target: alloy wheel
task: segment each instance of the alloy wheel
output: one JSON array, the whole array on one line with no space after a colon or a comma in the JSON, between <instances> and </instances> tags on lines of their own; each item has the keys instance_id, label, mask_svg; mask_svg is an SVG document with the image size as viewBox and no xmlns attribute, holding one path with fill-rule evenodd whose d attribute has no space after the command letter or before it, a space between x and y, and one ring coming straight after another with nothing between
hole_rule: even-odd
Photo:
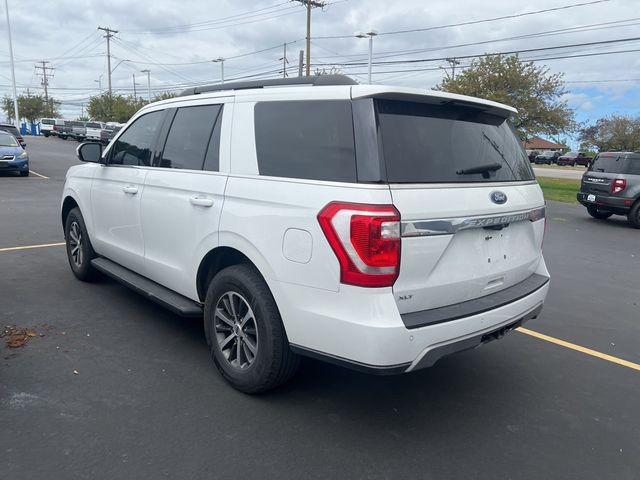
<instances>
[{"instance_id":1,"label":"alloy wheel","mask_svg":"<svg viewBox=\"0 0 640 480\"><path fill-rule=\"evenodd\" d=\"M76 221L73 221L70 226L69 233L69 240L70 252L71 258L76 267L81 267L83 262L82 238L82 234L81 229L79 225Z\"/></svg>"},{"instance_id":2,"label":"alloy wheel","mask_svg":"<svg viewBox=\"0 0 640 480\"><path fill-rule=\"evenodd\" d=\"M255 316L247 300L237 292L229 291L222 295L215 306L215 318L214 322L216 341L225 360L234 368L243 370L251 366L255 360L258 350L258 334Z\"/></svg>"}]
</instances>

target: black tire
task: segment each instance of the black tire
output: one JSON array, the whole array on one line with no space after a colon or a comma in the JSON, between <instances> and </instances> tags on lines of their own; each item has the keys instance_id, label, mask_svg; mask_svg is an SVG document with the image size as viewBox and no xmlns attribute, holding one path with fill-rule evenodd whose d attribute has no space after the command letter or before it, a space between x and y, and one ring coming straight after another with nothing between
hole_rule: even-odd
<instances>
[{"instance_id":1,"label":"black tire","mask_svg":"<svg viewBox=\"0 0 640 480\"><path fill-rule=\"evenodd\" d=\"M49 137L49 133L43 133L43 135L46 139L47 138Z\"/></svg>"},{"instance_id":2,"label":"black tire","mask_svg":"<svg viewBox=\"0 0 640 480\"><path fill-rule=\"evenodd\" d=\"M28 177L30 173L30 171L28 170L24 171L21 171L20 174L21 177Z\"/></svg>"},{"instance_id":3,"label":"black tire","mask_svg":"<svg viewBox=\"0 0 640 480\"><path fill-rule=\"evenodd\" d=\"M70 211L65 221L65 234L66 248L69 264L74 275L81 281L92 281L99 277L99 272L91 265L91 261L96 255L91 245L88 233L80 210L76 207ZM75 249L79 242L79 249Z\"/></svg>"},{"instance_id":4,"label":"black tire","mask_svg":"<svg viewBox=\"0 0 640 480\"><path fill-rule=\"evenodd\" d=\"M594 206L587 206L587 211L589 215L596 219L606 219L614 215L610 212L605 211L601 210Z\"/></svg>"},{"instance_id":5,"label":"black tire","mask_svg":"<svg viewBox=\"0 0 640 480\"><path fill-rule=\"evenodd\" d=\"M632 207L627 216L628 221L630 225L636 228L640 229L640 200L637 200Z\"/></svg>"},{"instance_id":6,"label":"black tire","mask_svg":"<svg viewBox=\"0 0 640 480\"><path fill-rule=\"evenodd\" d=\"M213 360L221 374L235 389L250 394L263 392L274 388L284 383L294 375L299 364L299 357L290 350L289 344L279 311L268 286L252 265L241 264L228 267L218 273L209 284L205 301L204 316L205 335ZM253 319L241 324L238 317L249 318ZM222 316L215 315L220 306ZM229 312L235 312L235 318L230 318ZM255 354L251 360L251 344ZM231 308L229 301L236 303ZM220 345L225 342L226 346Z\"/></svg>"}]
</instances>

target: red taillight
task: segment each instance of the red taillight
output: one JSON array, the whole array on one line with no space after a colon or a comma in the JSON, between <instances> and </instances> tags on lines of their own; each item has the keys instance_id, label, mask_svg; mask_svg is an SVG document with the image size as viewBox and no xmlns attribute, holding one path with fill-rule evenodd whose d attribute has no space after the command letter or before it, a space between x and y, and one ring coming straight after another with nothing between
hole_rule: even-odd
<instances>
[{"instance_id":1,"label":"red taillight","mask_svg":"<svg viewBox=\"0 0 640 480\"><path fill-rule=\"evenodd\" d=\"M342 283L366 287L379 287L392 286L399 275L400 257L400 214L393 205L373 205L331 202L318 215L318 220L323 231L340 264Z\"/></svg>"},{"instance_id":2,"label":"red taillight","mask_svg":"<svg viewBox=\"0 0 640 480\"><path fill-rule=\"evenodd\" d=\"M621 192L625 190L626 186L626 180L624 179L614 179L612 184L611 187L611 193L616 194Z\"/></svg>"}]
</instances>

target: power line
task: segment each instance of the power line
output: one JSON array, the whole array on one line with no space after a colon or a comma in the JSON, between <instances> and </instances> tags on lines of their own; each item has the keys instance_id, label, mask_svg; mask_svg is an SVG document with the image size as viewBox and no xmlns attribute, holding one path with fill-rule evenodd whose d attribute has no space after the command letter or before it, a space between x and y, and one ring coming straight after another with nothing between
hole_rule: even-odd
<instances>
[{"instance_id":1,"label":"power line","mask_svg":"<svg viewBox=\"0 0 640 480\"><path fill-rule=\"evenodd\" d=\"M561 49L588 46L611 44L636 41L640 40L640 37L630 37L620 39L604 40L593 42L587 42L555 46L543 47L527 49L513 50L498 52L467 55L456 55L456 59L466 59L477 58L496 55L508 55ZM384 61L372 62L376 65L388 65L407 64L440 61L446 61L448 57L436 57L434 58L410 59L402 60ZM366 65L366 62L361 62L337 63L332 63L318 64L321 65L338 65L346 67L355 66L361 66Z\"/></svg>"},{"instance_id":2,"label":"power line","mask_svg":"<svg viewBox=\"0 0 640 480\"><path fill-rule=\"evenodd\" d=\"M640 16L632 19L627 19L609 22L605 22L561 29L545 31L495 39L436 47L432 47L424 49L405 50L386 52L380 52L376 57L377 59L388 58L416 53L445 50L470 46L484 45L492 43L533 38L539 38L566 34L579 33L602 29L615 28L623 28L629 26L635 26L640 23L633 23L626 25L618 25L621 23L640 20Z\"/></svg>"},{"instance_id":3,"label":"power line","mask_svg":"<svg viewBox=\"0 0 640 480\"><path fill-rule=\"evenodd\" d=\"M465 26L502 20L510 19L562 10L581 7L596 4L609 2L612 0L594 0L592 1L574 4L528 12L484 19L443 25L412 29L383 32L378 33L378 35L390 35L410 33L420 32L443 29L461 26ZM353 37L353 33L349 35L324 36L314 37L314 39L336 39L349 38Z\"/></svg>"},{"instance_id":4,"label":"power line","mask_svg":"<svg viewBox=\"0 0 640 480\"><path fill-rule=\"evenodd\" d=\"M173 34L191 32L196 32L216 30L239 26L270 20L284 16L295 14L299 11L294 7L288 7L278 11L268 12L265 14L247 16L243 18L239 18L235 21L226 23L216 24L209 26L173 30L169 29L149 32L130 32L128 33L141 34L150 34L154 35Z\"/></svg>"},{"instance_id":5,"label":"power line","mask_svg":"<svg viewBox=\"0 0 640 480\"><path fill-rule=\"evenodd\" d=\"M248 15L252 16L257 13L287 5L290 2L283 2L271 6L245 12L216 19L213 19L194 23L170 26L166 26L156 29L144 31L124 31L124 33L141 34L152 34L160 32L161 33L170 30L187 29L200 26L221 23L234 19Z\"/></svg>"}]
</instances>

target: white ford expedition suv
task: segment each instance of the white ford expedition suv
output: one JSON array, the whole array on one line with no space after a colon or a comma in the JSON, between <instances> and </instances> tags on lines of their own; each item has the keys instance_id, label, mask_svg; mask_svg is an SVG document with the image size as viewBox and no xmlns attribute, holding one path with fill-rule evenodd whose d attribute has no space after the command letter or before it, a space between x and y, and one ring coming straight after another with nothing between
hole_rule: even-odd
<instances>
[{"instance_id":1,"label":"white ford expedition suv","mask_svg":"<svg viewBox=\"0 0 640 480\"><path fill-rule=\"evenodd\" d=\"M72 167L67 174L61 209L70 267L78 279L89 280L100 271L184 316L203 316L206 338L215 364L229 383L243 392L262 392L287 380L295 371L300 354L379 374L409 372L433 365L440 357L493 340L539 314L548 291L549 275L541 251L545 226L544 198L510 120L512 107L470 97L423 90L356 84L344 76L322 76L191 88L178 97L148 105L139 111L104 149L98 142L79 145L78 158L88 163Z\"/></svg>"}]
</instances>

